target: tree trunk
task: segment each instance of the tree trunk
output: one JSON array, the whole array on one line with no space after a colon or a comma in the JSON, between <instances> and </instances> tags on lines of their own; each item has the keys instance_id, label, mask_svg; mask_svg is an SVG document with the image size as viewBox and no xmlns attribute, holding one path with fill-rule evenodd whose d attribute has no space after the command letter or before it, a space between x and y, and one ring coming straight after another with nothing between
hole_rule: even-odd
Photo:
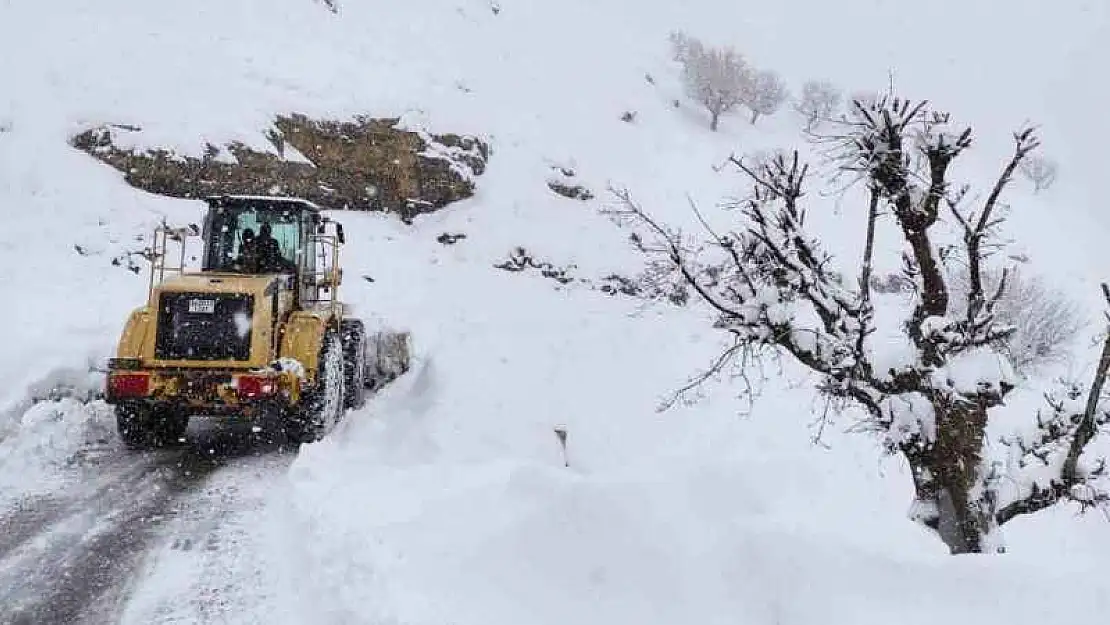
<instances>
[{"instance_id":1,"label":"tree trunk","mask_svg":"<svg viewBox=\"0 0 1110 625\"><path fill-rule=\"evenodd\" d=\"M986 538L994 528L990 510L984 510L974 491L981 478L981 456L987 418L986 407L981 403L957 397L956 401L946 393L933 390L931 399L936 417L936 442L923 447L912 443L903 444L902 451L912 468L918 501L929 505L932 514L920 520L936 532L953 554L982 553L986 547Z\"/></svg>"},{"instance_id":2,"label":"tree trunk","mask_svg":"<svg viewBox=\"0 0 1110 625\"><path fill-rule=\"evenodd\" d=\"M752 125L754 125L760 115L761 114L757 111L752 111L752 115L750 121Z\"/></svg>"},{"instance_id":3,"label":"tree trunk","mask_svg":"<svg viewBox=\"0 0 1110 625\"><path fill-rule=\"evenodd\" d=\"M720 112L711 111L711 116L710 131L716 132L718 129L720 114Z\"/></svg>"}]
</instances>

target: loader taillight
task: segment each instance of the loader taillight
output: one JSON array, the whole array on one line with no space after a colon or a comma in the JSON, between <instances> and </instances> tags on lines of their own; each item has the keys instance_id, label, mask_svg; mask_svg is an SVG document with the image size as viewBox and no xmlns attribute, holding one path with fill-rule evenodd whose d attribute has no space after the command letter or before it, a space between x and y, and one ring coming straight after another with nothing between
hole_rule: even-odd
<instances>
[{"instance_id":1,"label":"loader taillight","mask_svg":"<svg viewBox=\"0 0 1110 625\"><path fill-rule=\"evenodd\" d=\"M108 396L111 398L132 398L145 396L149 393L150 387L150 377L146 374L128 374L114 373L109 376L108 381Z\"/></svg>"},{"instance_id":2,"label":"loader taillight","mask_svg":"<svg viewBox=\"0 0 1110 625\"><path fill-rule=\"evenodd\" d=\"M240 399L252 399L272 395L277 392L278 386L276 378L265 376L254 376L244 375L237 378L236 386L238 395Z\"/></svg>"}]
</instances>

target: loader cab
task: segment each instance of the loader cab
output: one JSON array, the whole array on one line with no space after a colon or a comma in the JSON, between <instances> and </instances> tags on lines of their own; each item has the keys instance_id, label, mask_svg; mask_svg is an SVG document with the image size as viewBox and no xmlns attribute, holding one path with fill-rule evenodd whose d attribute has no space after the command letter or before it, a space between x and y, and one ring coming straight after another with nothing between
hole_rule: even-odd
<instances>
[{"instance_id":1,"label":"loader cab","mask_svg":"<svg viewBox=\"0 0 1110 625\"><path fill-rule=\"evenodd\" d=\"M240 196L224 196L208 199L209 209L205 219L203 271L226 273L301 273L301 268L311 274L314 257L307 248L311 236L321 221L318 207L303 200L286 200L279 198L256 198ZM273 247L277 253L270 266L256 267L244 262L250 238L259 241L264 231L268 231Z\"/></svg>"},{"instance_id":2,"label":"loader cab","mask_svg":"<svg viewBox=\"0 0 1110 625\"><path fill-rule=\"evenodd\" d=\"M219 196L206 199L209 206L204 222L203 239L204 244L202 272L245 274L273 273L290 275L289 287L295 289L298 305L304 305L334 300L338 280L338 246L344 242L341 225L331 221L322 215L320 207L303 199L259 196ZM276 248L276 262L260 265L244 262L244 243L252 234L257 240L265 230L269 232L271 248Z\"/></svg>"}]
</instances>

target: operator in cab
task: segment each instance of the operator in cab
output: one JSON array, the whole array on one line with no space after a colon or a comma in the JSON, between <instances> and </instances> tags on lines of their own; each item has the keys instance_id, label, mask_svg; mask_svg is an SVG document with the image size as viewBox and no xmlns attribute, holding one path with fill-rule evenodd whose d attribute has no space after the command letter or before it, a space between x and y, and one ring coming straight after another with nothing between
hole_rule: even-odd
<instances>
[{"instance_id":1,"label":"operator in cab","mask_svg":"<svg viewBox=\"0 0 1110 625\"><path fill-rule=\"evenodd\" d=\"M237 263L245 273L295 273L295 265L282 255L279 244L272 235L272 229L269 223L262 223L257 238L252 229L248 228L243 231L240 255Z\"/></svg>"}]
</instances>

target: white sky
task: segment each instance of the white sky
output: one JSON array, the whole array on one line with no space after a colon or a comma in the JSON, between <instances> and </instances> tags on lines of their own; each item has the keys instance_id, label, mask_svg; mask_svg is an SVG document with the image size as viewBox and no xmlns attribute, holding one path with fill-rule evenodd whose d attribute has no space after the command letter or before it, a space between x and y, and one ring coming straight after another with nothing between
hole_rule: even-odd
<instances>
[{"instance_id":1,"label":"white sky","mask_svg":"<svg viewBox=\"0 0 1110 625\"><path fill-rule=\"evenodd\" d=\"M933 0L916 4L902 0L774 0L754 9L747 3L722 3L718 0L689 0L676 4L676 21L682 21L681 12L703 11L712 6L722 13L715 33L705 33L705 37L728 42L750 55L754 62L780 70L795 84L808 78L833 78L849 89L885 88L887 71L892 69L901 92L913 98L928 98L974 125L981 145L992 149L1009 147L1009 130L1028 119L1042 125L1045 154L1062 162L1057 192L1063 201L1084 206L1098 216L1106 202L1100 196L1107 167L1106 147L1110 140L1110 89L1106 85L1106 64L1110 62L1110 3L1105 0Z\"/></svg>"}]
</instances>

